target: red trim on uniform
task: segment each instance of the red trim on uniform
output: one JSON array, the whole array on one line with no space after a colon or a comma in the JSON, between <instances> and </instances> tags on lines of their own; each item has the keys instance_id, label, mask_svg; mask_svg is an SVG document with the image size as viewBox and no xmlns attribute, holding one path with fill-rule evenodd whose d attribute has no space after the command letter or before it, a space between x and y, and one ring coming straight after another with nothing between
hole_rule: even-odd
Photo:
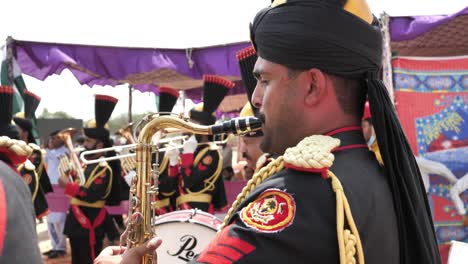
<instances>
[{"instance_id":1,"label":"red trim on uniform","mask_svg":"<svg viewBox=\"0 0 468 264\"><path fill-rule=\"evenodd\" d=\"M205 254L207 255L203 255L203 257L198 258L198 260L204 262L202 263L211 264L231 264L234 262L231 260L229 260L222 256L213 254Z\"/></svg>"},{"instance_id":2,"label":"red trim on uniform","mask_svg":"<svg viewBox=\"0 0 468 264\"><path fill-rule=\"evenodd\" d=\"M3 248L4 240L6 232L7 224L7 202L2 180L0 178L0 255L3 255Z\"/></svg>"},{"instance_id":3,"label":"red trim on uniform","mask_svg":"<svg viewBox=\"0 0 468 264\"><path fill-rule=\"evenodd\" d=\"M39 219L49 214L50 212L50 211L48 208L46 211L41 214L35 217L38 219Z\"/></svg>"},{"instance_id":4,"label":"red trim on uniform","mask_svg":"<svg viewBox=\"0 0 468 264\"><path fill-rule=\"evenodd\" d=\"M208 211L207 209L208 213L209 213L213 215L214 215L214 207L213 203L210 203L208 207Z\"/></svg>"},{"instance_id":5,"label":"red trim on uniform","mask_svg":"<svg viewBox=\"0 0 468 264\"><path fill-rule=\"evenodd\" d=\"M37 101L40 101L41 99L42 98L28 90L25 90L24 93L26 95L28 95L35 98Z\"/></svg>"},{"instance_id":6,"label":"red trim on uniform","mask_svg":"<svg viewBox=\"0 0 468 264\"><path fill-rule=\"evenodd\" d=\"M226 226L215 238L203 252L197 260L199 262L210 263L231 263L235 262L239 260L244 256L254 251L256 247L248 242L236 237L229 236L229 230L231 226Z\"/></svg>"},{"instance_id":7,"label":"red trim on uniform","mask_svg":"<svg viewBox=\"0 0 468 264\"><path fill-rule=\"evenodd\" d=\"M235 85L235 83L229 80L228 80L216 75L203 75L203 79L205 83L206 82L218 84L229 89L233 88Z\"/></svg>"},{"instance_id":8,"label":"red trim on uniform","mask_svg":"<svg viewBox=\"0 0 468 264\"><path fill-rule=\"evenodd\" d=\"M359 126L346 126L348 127L344 127L333 130L325 134L327 136L331 136L335 135L339 133L351 131L359 131L363 129Z\"/></svg>"},{"instance_id":9,"label":"red trim on uniform","mask_svg":"<svg viewBox=\"0 0 468 264\"><path fill-rule=\"evenodd\" d=\"M363 148L367 149L369 148L367 144L355 144L353 145L349 145L341 147L336 148L331 151L334 152L346 150L351 149Z\"/></svg>"},{"instance_id":10,"label":"red trim on uniform","mask_svg":"<svg viewBox=\"0 0 468 264\"><path fill-rule=\"evenodd\" d=\"M194 209L187 203L183 203L179 205L180 210L187 210Z\"/></svg>"},{"instance_id":11,"label":"red trim on uniform","mask_svg":"<svg viewBox=\"0 0 468 264\"><path fill-rule=\"evenodd\" d=\"M12 86L9 86L4 85L0 86L0 93L9 94L13 94L13 90Z\"/></svg>"},{"instance_id":12,"label":"red trim on uniform","mask_svg":"<svg viewBox=\"0 0 468 264\"><path fill-rule=\"evenodd\" d=\"M95 258L95 254L94 245L96 244L95 229L95 228L99 226L104 222L106 215L106 211L103 207L101 209L97 216L92 225L90 221L77 205L71 205L72 213L73 211L74 216L83 228L89 230L89 243L91 250L91 256L93 261Z\"/></svg>"},{"instance_id":13,"label":"red trim on uniform","mask_svg":"<svg viewBox=\"0 0 468 264\"><path fill-rule=\"evenodd\" d=\"M177 98L179 97L179 92L176 90L172 88L168 87L160 87L159 90L160 93L166 93L172 95Z\"/></svg>"},{"instance_id":14,"label":"red trim on uniform","mask_svg":"<svg viewBox=\"0 0 468 264\"><path fill-rule=\"evenodd\" d=\"M169 177L176 177L179 173L179 169L180 169L179 165L177 165L173 166L169 165L168 174Z\"/></svg>"},{"instance_id":15,"label":"red trim on uniform","mask_svg":"<svg viewBox=\"0 0 468 264\"><path fill-rule=\"evenodd\" d=\"M252 45L248 47L243 49L237 52L236 55L237 60L240 61L245 59L251 56L256 55L256 52Z\"/></svg>"},{"instance_id":16,"label":"red trim on uniform","mask_svg":"<svg viewBox=\"0 0 468 264\"><path fill-rule=\"evenodd\" d=\"M68 182L65 189L65 194L73 197L77 196L80 190L80 188L79 184L71 182Z\"/></svg>"},{"instance_id":17,"label":"red trim on uniform","mask_svg":"<svg viewBox=\"0 0 468 264\"><path fill-rule=\"evenodd\" d=\"M186 175L189 176L191 175L191 169L190 169L194 159L194 153L184 153L180 155L181 162L182 166L185 170Z\"/></svg>"},{"instance_id":18,"label":"red trim on uniform","mask_svg":"<svg viewBox=\"0 0 468 264\"><path fill-rule=\"evenodd\" d=\"M103 179L102 178L99 178L95 179L93 183L96 184L102 184L103 183Z\"/></svg>"},{"instance_id":19,"label":"red trim on uniform","mask_svg":"<svg viewBox=\"0 0 468 264\"><path fill-rule=\"evenodd\" d=\"M184 153L180 155L181 161L181 163L183 167L190 167L192 165L194 158L194 153Z\"/></svg>"},{"instance_id":20,"label":"red trim on uniform","mask_svg":"<svg viewBox=\"0 0 468 264\"><path fill-rule=\"evenodd\" d=\"M17 154L13 152L8 148L4 147L0 147L0 153L3 153L13 165L19 165L25 162L28 158L28 156L22 156Z\"/></svg>"},{"instance_id":21,"label":"red trim on uniform","mask_svg":"<svg viewBox=\"0 0 468 264\"><path fill-rule=\"evenodd\" d=\"M327 172L328 168L319 169L313 168L304 168L293 165L286 162L284 162L284 167L295 170L300 171L309 172L320 173L323 179L324 177L324 179L328 178L328 176Z\"/></svg>"},{"instance_id":22,"label":"red trim on uniform","mask_svg":"<svg viewBox=\"0 0 468 264\"><path fill-rule=\"evenodd\" d=\"M207 166L206 166L201 163L199 163L198 168L199 171L205 171L207 168Z\"/></svg>"},{"instance_id":23,"label":"red trim on uniform","mask_svg":"<svg viewBox=\"0 0 468 264\"><path fill-rule=\"evenodd\" d=\"M107 101L115 103L119 102L118 101L118 99L114 97L106 95L102 95L98 94L95 96L96 100Z\"/></svg>"}]
</instances>

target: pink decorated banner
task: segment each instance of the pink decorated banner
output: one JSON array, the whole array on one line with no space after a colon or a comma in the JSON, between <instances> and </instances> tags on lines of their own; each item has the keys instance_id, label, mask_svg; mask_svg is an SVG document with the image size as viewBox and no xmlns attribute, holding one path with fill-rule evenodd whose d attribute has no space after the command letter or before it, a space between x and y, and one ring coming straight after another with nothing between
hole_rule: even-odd
<instances>
[{"instance_id":1,"label":"pink decorated banner","mask_svg":"<svg viewBox=\"0 0 468 264\"><path fill-rule=\"evenodd\" d=\"M458 57L454 58L397 58L392 61L393 66L396 107L401 122L415 155L420 157L422 161L418 160L423 176L427 178L426 188L431 206L438 242L444 244L454 240L468 242L468 229L463 225L462 216L468 203L468 175L468 57Z\"/></svg>"}]
</instances>

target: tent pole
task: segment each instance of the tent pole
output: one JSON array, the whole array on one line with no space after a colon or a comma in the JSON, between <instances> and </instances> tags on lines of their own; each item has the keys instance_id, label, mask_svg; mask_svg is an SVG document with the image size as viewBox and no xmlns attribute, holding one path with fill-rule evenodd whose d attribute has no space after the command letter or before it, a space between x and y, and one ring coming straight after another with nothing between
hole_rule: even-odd
<instances>
[{"instance_id":1,"label":"tent pole","mask_svg":"<svg viewBox=\"0 0 468 264\"><path fill-rule=\"evenodd\" d=\"M128 113L128 123L131 123L132 121L132 86L130 83L128 86L129 96Z\"/></svg>"},{"instance_id":2,"label":"tent pole","mask_svg":"<svg viewBox=\"0 0 468 264\"><path fill-rule=\"evenodd\" d=\"M390 18L388 14L384 12L380 17L381 25L381 30L383 38L383 43L382 52L383 50L382 59L382 67L383 81L388 91L393 103L395 103L394 92L393 82L392 77L392 68L391 59L392 61L391 42L389 28L389 22Z\"/></svg>"}]
</instances>

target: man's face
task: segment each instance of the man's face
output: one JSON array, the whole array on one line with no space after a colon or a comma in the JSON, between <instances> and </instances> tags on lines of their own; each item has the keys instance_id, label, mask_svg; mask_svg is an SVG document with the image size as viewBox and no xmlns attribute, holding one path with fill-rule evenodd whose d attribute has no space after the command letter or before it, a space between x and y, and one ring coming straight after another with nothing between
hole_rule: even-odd
<instances>
[{"instance_id":1,"label":"man's face","mask_svg":"<svg viewBox=\"0 0 468 264\"><path fill-rule=\"evenodd\" d=\"M363 133L365 138L366 142L368 142L372 136L374 132L373 130L373 126L366 120L363 120L361 124Z\"/></svg>"},{"instance_id":2,"label":"man's face","mask_svg":"<svg viewBox=\"0 0 468 264\"><path fill-rule=\"evenodd\" d=\"M254 170L256 169L256 163L258 159L263 153L260 148L260 144L263 138L264 137L249 137L243 136L240 141L239 152L241 153L242 157L246 159L247 163L247 167Z\"/></svg>"},{"instance_id":3,"label":"man's face","mask_svg":"<svg viewBox=\"0 0 468 264\"><path fill-rule=\"evenodd\" d=\"M87 137L86 136L84 142L83 147L87 150L93 150L98 148L98 140L93 138Z\"/></svg>"},{"instance_id":4,"label":"man's face","mask_svg":"<svg viewBox=\"0 0 468 264\"><path fill-rule=\"evenodd\" d=\"M48 147L51 149L55 149L61 147L63 145L63 141L62 140L58 135L55 135L51 137L49 141Z\"/></svg>"},{"instance_id":5,"label":"man's face","mask_svg":"<svg viewBox=\"0 0 468 264\"><path fill-rule=\"evenodd\" d=\"M260 108L260 114L263 122L263 130L264 136L260 146L261 150L268 153L282 154L287 147L291 147L296 141L302 139L296 133L294 128L298 126L298 120L302 120L304 98L298 95L296 87L299 84L296 78L290 78L287 68L281 65L270 62L259 57L254 68L254 74L257 80L257 85L253 95L252 100L255 106Z\"/></svg>"}]
</instances>

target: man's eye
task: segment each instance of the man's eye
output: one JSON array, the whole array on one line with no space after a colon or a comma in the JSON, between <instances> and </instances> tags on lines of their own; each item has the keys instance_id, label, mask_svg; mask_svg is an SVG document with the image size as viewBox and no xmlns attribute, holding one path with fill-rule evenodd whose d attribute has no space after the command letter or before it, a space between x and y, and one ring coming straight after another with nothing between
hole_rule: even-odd
<instances>
[{"instance_id":1,"label":"man's eye","mask_svg":"<svg viewBox=\"0 0 468 264\"><path fill-rule=\"evenodd\" d=\"M268 84L269 81L267 80L260 80L260 83L264 84Z\"/></svg>"}]
</instances>

